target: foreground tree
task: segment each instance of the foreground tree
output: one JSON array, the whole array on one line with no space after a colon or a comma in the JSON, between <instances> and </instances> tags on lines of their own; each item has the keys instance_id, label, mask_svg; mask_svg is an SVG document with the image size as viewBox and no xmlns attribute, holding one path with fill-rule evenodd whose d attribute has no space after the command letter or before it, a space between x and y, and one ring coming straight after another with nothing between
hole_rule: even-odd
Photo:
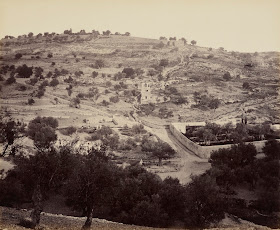
<instances>
[{"instance_id":1,"label":"foreground tree","mask_svg":"<svg viewBox=\"0 0 280 230\"><path fill-rule=\"evenodd\" d=\"M13 194L10 198L9 202L12 203L16 201L19 203L23 203L30 200L33 202L33 209L31 213L31 223L27 224L34 229L40 222L40 215L43 210L43 201L47 198L50 191L59 189L69 176L73 168L74 156L70 146L63 146L58 150L52 148L47 150L43 149L39 149L32 155L28 156L20 155L14 158L15 168L8 173L2 188L4 192ZM11 183L18 185L11 186ZM0 195L0 203L2 201ZM7 201L7 195L6 197L6 203Z\"/></svg>"},{"instance_id":2,"label":"foreground tree","mask_svg":"<svg viewBox=\"0 0 280 230\"><path fill-rule=\"evenodd\" d=\"M187 227L194 228L202 228L209 227L210 223L217 222L224 218L225 205L222 198L220 197L218 188L214 180L209 176L209 175L205 174L201 176L197 176L192 178L192 182L187 186L186 191L186 212L185 216L188 216L185 220Z\"/></svg>"},{"instance_id":3,"label":"foreground tree","mask_svg":"<svg viewBox=\"0 0 280 230\"><path fill-rule=\"evenodd\" d=\"M4 157L8 148L8 147L13 145L15 140L18 138L22 137L25 131L25 124L21 122L15 122L11 117L7 116L8 117L2 116L4 117L0 117L1 118L0 125L0 143L6 143L2 153L1 153ZM12 153L14 153L15 149L12 149Z\"/></svg>"},{"instance_id":4,"label":"foreground tree","mask_svg":"<svg viewBox=\"0 0 280 230\"><path fill-rule=\"evenodd\" d=\"M112 188L117 181L115 174L116 166L110 163L105 153L105 149L103 147L100 151L95 149L91 149L87 156L81 156L80 155L81 159L75 169L75 174L73 174L68 183L67 192L68 199L68 203L77 208L83 211L87 218L85 223L82 229L90 229L92 221L94 207L101 204L112 192Z\"/></svg>"},{"instance_id":5,"label":"foreground tree","mask_svg":"<svg viewBox=\"0 0 280 230\"><path fill-rule=\"evenodd\" d=\"M276 140L268 140L265 144L265 145L262 150L263 150L263 153L270 159L275 160L279 160L280 158L280 142Z\"/></svg>"}]
</instances>

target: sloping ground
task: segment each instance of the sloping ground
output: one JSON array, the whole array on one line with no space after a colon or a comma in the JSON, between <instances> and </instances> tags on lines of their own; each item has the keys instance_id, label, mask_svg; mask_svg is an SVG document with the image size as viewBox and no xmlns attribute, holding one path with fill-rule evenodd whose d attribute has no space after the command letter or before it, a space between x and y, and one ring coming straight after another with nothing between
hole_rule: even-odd
<instances>
[{"instance_id":1,"label":"sloping ground","mask_svg":"<svg viewBox=\"0 0 280 230\"><path fill-rule=\"evenodd\" d=\"M58 215L46 213L41 213L41 221L40 225L44 230L63 229L72 230L81 229L85 221L86 217L77 217ZM0 229L11 230L9 229L23 230L27 228L18 225L18 224L22 218L28 218L30 215L30 211L13 209L14 208L0 207ZM105 220L99 219L94 218L92 224L91 229L97 230L100 229L106 230L113 229L125 230L132 229L136 230L145 229L163 229L161 228L154 228L129 225L118 223L113 222Z\"/></svg>"},{"instance_id":2,"label":"sloping ground","mask_svg":"<svg viewBox=\"0 0 280 230\"><path fill-rule=\"evenodd\" d=\"M77 217L58 215L47 213L42 213L41 218L40 229L48 230L63 229L72 230L81 229L85 221L85 217ZM25 210L21 210L10 208L4 207L0 207L0 229L3 230L13 230L11 229L20 230L28 229L19 225L18 225L21 219L29 217L30 211ZM258 229L267 230L271 228L258 225L252 223L232 216L226 215L225 219L224 219L218 224L216 228L209 228L212 229L221 229L236 230L247 229L254 230ZM118 229L121 230L138 230L145 229L143 230L156 229L167 229L167 228L156 228L146 227L117 223L101 219L94 218L92 224L91 229L100 230ZM175 228L168 228L171 229Z\"/></svg>"}]
</instances>

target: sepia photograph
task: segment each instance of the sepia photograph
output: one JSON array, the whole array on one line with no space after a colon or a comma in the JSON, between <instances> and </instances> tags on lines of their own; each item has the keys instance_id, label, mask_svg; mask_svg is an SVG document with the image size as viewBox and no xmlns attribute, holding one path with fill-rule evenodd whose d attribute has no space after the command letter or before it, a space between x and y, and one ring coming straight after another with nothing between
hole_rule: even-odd
<instances>
[{"instance_id":1,"label":"sepia photograph","mask_svg":"<svg viewBox=\"0 0 280 230\"><path fill-rule=\"evenodd\" d=\"M48 230L105 230L194 229L259 230L280 229L280 0L4 0L0 0L0 230L23 230L27 229Z\"/></svg>"}]
</instances>

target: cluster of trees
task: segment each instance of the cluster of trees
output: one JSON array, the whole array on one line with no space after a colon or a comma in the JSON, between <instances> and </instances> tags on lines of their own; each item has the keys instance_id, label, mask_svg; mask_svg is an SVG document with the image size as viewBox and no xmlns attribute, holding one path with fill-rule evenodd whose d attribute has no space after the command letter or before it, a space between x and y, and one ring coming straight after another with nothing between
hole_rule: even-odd
<instances>
[{"instance_id":1,"label":"cluster of trees","mask_svg":"<svg viewBox=\"0 0 280 230\"><path fill-rule=\"evenodd\" d=\"M109 220L125 223L155 227L162 227L173 226L178 222L187 226L206 227L213 221L220 220L224 215L223 205L214 186L210 185L208 179L194 177L192 183L186 186L181 185L177 179L168 178L163 181L156 175L148 172L140 166L131 166L124 169L117 167L106 154L106 148L102 146L101 150L92 149L85 155L77 154L70 145L57 148L47 145L42 145L34 154L27 157L21 154L14 156L15 167L0 182L1 188L0 205L15 206L28 202L33 202L34 209L31 214L32 221L29 226L34 227L40 223L40 214L43 210L43 201L49 198L50 194L59 193L64 196L68 205L81 212L82 215L87 217L84 228L91 228L92 217L105 218ZM149 142L145 142L145 147L148 152L156 148L159 154L163 151L171 151L168 146ZM217 209L218 203L222 208ZM41 119L44 123L47 119ZM107 133L108 129L103 131Z\"/></svg>"},{"instance_id":2,"label":"cluster of trees","mask_svg":"<svg viewBox=\"0 0 280 230\"><path fill-rule=\"evenodd\" d=\"M214 123L207 122L205 126L197 128L198 127L187 127L185 135L190 139L205 145L218 144L223 144L236 143L248 141L256 141L266 139L273 137L277 137L275 133L270 128L269 124L264 123L257 125L247 125L243 123L237 123L235 128L231 122L223 125L219 125Z\"/></svg>"},{"instance_id":3,"label":"cluster of trees","mask_svg":"<svg viewBox=\"0 0 280 230\"><path fill-rule=\"evenodd\" d=\"M116 166L111 160L106 147L111 144L104 142L106 146L101 146L100 150L92 149L86 155L75 152L71 144L54 148L53 143L56 138L55 131L58 125L57 120L50 117L37 117L29 123L26 133L34 142L37 149L34 153L28 156L20 153L15 155L13 159L15 167L7 173L6 177L0 180L1 191L0 196L0 204L8 206L18 206L23 203L32 202L34 208L31 214L32 219L30 226L34 227L40 223L40 214L43 210L43 201L47 199L53 194L61 194L66 200L67 205L81 212L81 215L87 217L84 228L90 228L93 217L103 218L118 222L155 227L164 227L173 226L179 222L188 228L204 228L224 218L225 211L243 218L246 213L237 205L233 205L235 198L228 194L238 185L247 185L249 189L258 190L258 199L245 207L245 211L256 210L266 216L280 211L280 206L278 197L279 191L279 178L280 143L275 140L267 141L263 149L265 157L261 159L256 158L257 151L253 144L242 144L234 145L229 149L223 149L213 152L209 160L212 167L205 173L200 176L192 177L192 181L186 185L181 185L177 179L167 178L162 181L157 175L147 172L142 166L131 166L124 169ZM173 155L174 151L168 144L143 138L141 147L143 151L152 152L162 159L169 155ZM16 124L10 120L6 121L2 118L1 131L2 136L7 137L3 141L11 143L17 133ZM114 135L113 131L107 127L103 127L97 132L102 138ZM134 133L143 133L143 127L133 127Z\"/></svg>"},{"instance_id":4,"label":"cluster of trees","mask_svg":"<svg viewBox=\"0 0 280 230\"><path fill-rule=\"evenodd\" d=\"M150 103L148 104L144 104L140 106L140 109L141 113L142 113L147 116L148 116L153 113L153 112L155 109L156 108L154 103Z\"/></svg>"},{"instance_id":5,"label":"cluster of trees","mask_svg":"<svg viewBox=\"0 0 280 230\"><path fill-rule=\"evenodd\" d=\"M143 74L145 72L140 68L134 68L136 69L129 67L127 67L123 69L122 72L119 72L114 75L114 79L115 81L120 80L123 78L129 78L133 79L137 76L139 76Z\"/></svg>"},{"instance_id":6,"label":"cluster of trees","mask_svg":"<svg viewBox=\"0 0 280 230\"><path fill-rule=\"evenodd\" d=\"M212 96L208 96L207 94L195 91L193 94L193 97L196 104L195 106L202 109L206 109L209 108L214 110L218 108L220 104L220 100Z\"/></svg>"},{"instance_id":7,"label":"cluster of trees","mask_svg":"<svg viewBox=\"0 0 280 230\"><path fill-rule=\"evenodd\" d=\"M272 227L277 227L277 219L273 218L273 212L279 212L280 210L279 193L280 173L280 166L279 162L280 156L280 143L276 140L268 140L262 150L266 157L262 158L256 158L257 152L254 145L241 143L237 145L233 145L230 149L223 149L213 152L209 160L210 161L212 168L206 173L215 180L221 191L226 194L235 194L234 188L237 186L242 186L254 192L258 199L248 204L250 205L243 204L234 206L229 208L228 212L239 216L239 217L253 221L259 224L268 225ZM229 199L234 199L231 195ZM257 209L259 213L255 213ZM254 214L248 215L253 212Z\"/></svg>"},{"instance_id":8,"label":"cluster of trees","mask_svg":"<svg viewBox=\"0 0 280 230\"><path fill-rule=\"evenodd\" d=\"M187 44L187 40L183 37L179 40L182 40L184 43L185 46ZM167 38L163 36L162 36L158 39L162 41L163 40L167 40ZM171 37L170 36L169 41L173 41L171 40L176 41L176 37Z\"/></svg>"},{"instance_id":9,"label":"cluster of trees","mask_svg":"<svg viewBox=\"0 0 280 230\"><path fill-rule=\"evenodd\" d=\"M92 87L88 89L88 93L79 93L77 96L77 98L83 99L87 98L95 100L97 100L99 97L100 96L99 89L95 87Z\"/></svg>"},{"instance_id":10,"label":"cluster of trees","mask_svg":"<svg viewBox=\"0 0 280 230\"><path fill-rule=\"evenodd\" d=\"M168 109L166 106L161 108L160 107L158 114L158 116L162 119L166 119L172 117L173 117L173 111Z\"/></svg>"},{"instance_id":11,"label":"cluster of trees","mask_svg":"<svg viewBox=\"0 0 280 230\"><path fill-rule=\"evenodd\" d=\"M23 66L18 66L15 71L16 74L17 72L18 76L18 77L23 78L29 78L33 73L33 67L29 67L25 64L21 65Z\"/></svg>"},{"instance_id":12,"label":"cluster of trees","mask_svg":"<svg viewBox=\"0 0 280 230\"><path fill-rule=\"evenodd\" d=\"M166 86L164 92L165 95L169 97L170 97L170 101L177 105L187 104L188 102L188 100L184 97L183 96L175 87L171 86Z\"/></svg>"},{"instance_id":13,"label":"cluster of trees","mask_svg":"<svg viewBox=\"0 0 280 230\"><path fill-rule=\"evenodd\" d=\"M92 133L88 139L88 140L92 141L101 140L103 144L110 148L111 149L116 149L118 148L119 140L119 136L114 130L107 126L102 126L100 129L96 130Z\"/></svg>"}]
</instances>

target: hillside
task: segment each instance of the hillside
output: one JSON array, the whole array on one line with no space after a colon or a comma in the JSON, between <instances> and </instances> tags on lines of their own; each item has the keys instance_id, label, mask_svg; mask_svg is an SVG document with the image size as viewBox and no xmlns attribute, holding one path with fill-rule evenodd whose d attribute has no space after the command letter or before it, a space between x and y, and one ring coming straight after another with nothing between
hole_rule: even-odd
<instances>
[{"instance_id":1,"label":"hillside","mask_svg":"<svg viewBox=\"0 0 280 230\"><path fill-rule=\"evenodd\" d=\"M36 116L52 116L58 120L60 130L72 126L79 130L77 134L65 135L61 132L57 133L61 142L68 142L74 139L84 146L92 145L88 142L89 134L83 131L84 128L92 128L104 125L109 126L120 135L120 139L124 141L129 137L124 134L124 127L146 122L145 128L153 135L169 143L178 152L178 156L161 168L155 166L157 160L138 151L136 155L129 151L121 151L115 152L117 162L120 163L143 159L150 170L158 173L164 177L168 175L176 175L185 184L189 179L190 173L199 174L210 166L207 162L189 154L171 141L164 127L152 128L147 122L158 124L168 124L172 122L199 121L222 122L239 121L243 112L247 111L248 123L255 124L264 122L279 123L279 99L278 95L279 85L279 52L249 54L234 52L227 52L223 48L215 49L186 44L183 40L173 41L141 38L121 35L99 36L92 34L52 34L38 36L21 36L17 38L5 38L1 40L1 107L10 113L14 118L27 123ZM22 77L16 70L24 64L28 67L33 67L33 74L27 78ZM18 142L26 148L32 148L32 143L29 139L25 138ZM143 89L143 83L151 83L150 92L146 95ZM5 82L11 75L15 75L16 83L9 84ZM58 80L58 86L42 86L47 85L54 79ZM123 74L124 68L133 69L133 74ZM146 104L152 102L155 106L150 113ZM73 105L74 98L79 98L80 104ZM145 96L149 96L147 102L141 103ZM180 169L187 166L193 170ZM27 104L32 98L35 103ZM21 54L21 58L16 58L16 54ZM196 92L201 98L195 98ZM161 60L168 60L165 64ZM96 64L101 61L100 67Z\"/></svg>"},{"instance_id":2,"label":"hillside","mask_svg":"<svg viewBox=\"0 0 280 230\"><path fill-rule=\"evenodd\" d=\"M1 118L6 121L12 118L17 121L17 125L28 124L36 117L53 117L58 127L53 128L55 137L54 146L58 149L65 144L71 146L73 152L85 157L91 148L100 148L103 142L107 147L106 153L109 159L122 169L140 164L149 172L155 173L164 179L170 176L178 178L178 184L187 188L193 176L202 174L211 167L209 160L201 157L180 143L170 130L170 124L176 122L212 122L222 126L229 122L240 124L245 115L249 125L280 124L279 92L280 52L252 53L228 52L224 48L214 49L191 44L185 40L150 39L134 37L128 35L102 35L80 33L59 34L51 33L5 38L0 41L0 92ZM1 137L1 154L7 148L7 157L0 161L2 170L7 171L18 159L12 156L19 152L30 156L38 150L34 137L23 128L22 135L16 136L15 141L6 145L5 138ZM80 227L85 219L60 216L43 213L41 225L47 229L55 229L58 217L65 225ZM27 211L1 208L2 217L7 225L0 226L9 229L11 225L17 229L22 229L17 225L19 217L26 216ZM132 229L130 226L95 219L92 229ZM235 227L240 228L257 227L239 220L235 221L227 219L217 227ZM250 192L243 194L242 186L236 190L236 198L243 198L244 207L255 198ZM256 160L264 156L256 152ZM262 214L252 210L254 217ZM268 216L262 215L267 222ZM137 227L133 229L150 229ZM247 210L243 209L244 213L245 218ZM156 202L154 196L151 202ZM2 171L0 176L4 178Z\"/></svg>"}]
</instances>

